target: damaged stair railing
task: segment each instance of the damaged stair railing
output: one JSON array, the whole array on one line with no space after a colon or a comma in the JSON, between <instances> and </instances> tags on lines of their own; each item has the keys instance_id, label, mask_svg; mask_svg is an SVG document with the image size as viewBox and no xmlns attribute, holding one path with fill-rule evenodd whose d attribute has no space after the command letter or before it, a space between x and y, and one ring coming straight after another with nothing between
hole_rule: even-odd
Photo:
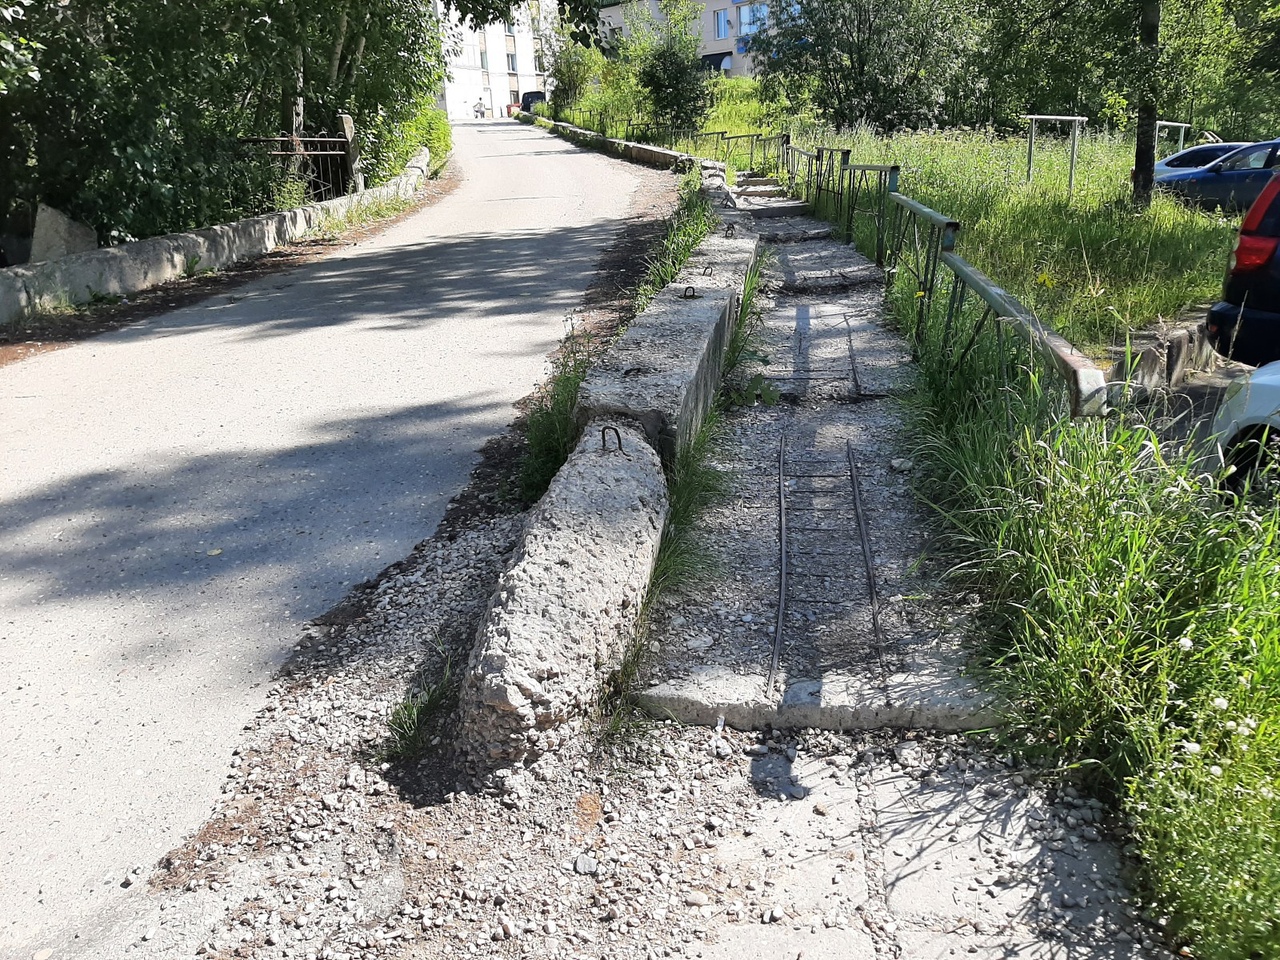
<instances>
[{"instance_id":1,"label":"damaged stair railing","mask_svg":"<svg viewBox=\"0 0 1280 960\"><path fill-rule=\"evenodd\" d=\"M918 353L925 347L926 329L930 323L941 323L936 347L945 353L949 371L960 368L985 332L995 335L1002 377L1009 386L1011 346L1005 339L1011 331L1027 349L1027 363L1039 362L1056 375L1066 391L1071 417L1100 416L1107 412L1107 392L1104 373L1028 308L954 251L961 224L897 192L889 196L893 206L886 254L887 280L891 287L910 277L914 284L914 326L907 332L914 351ZM945 268L951 278L945 307L934 302L940 281L940 268Z\"/></svg>"}]
</instances>

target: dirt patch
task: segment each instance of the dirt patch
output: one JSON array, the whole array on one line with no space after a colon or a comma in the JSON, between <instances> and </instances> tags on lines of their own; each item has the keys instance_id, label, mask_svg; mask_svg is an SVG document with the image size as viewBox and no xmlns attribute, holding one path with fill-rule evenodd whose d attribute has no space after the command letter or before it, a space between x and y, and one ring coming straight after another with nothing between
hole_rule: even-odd
<instances>
[{"instance_id":1,"label":"dirt patch","mask_svg":"<svg viewBox=\"0 0 1280 960\"><path fill-rule=\"evenodd\" d=\"M320 260L334 251L372 238L443 198L457 186L462 177L451 164L435 179L422 186L410 207L395 215L355 226L336 236L306 239L279 248L262 257L234 264L221 271L173 281L123 298L99 301L51 314L35 315L0 331L0 368L172 310L192 305L266 277L277 275Z\"/></svg>"}]
</instances>

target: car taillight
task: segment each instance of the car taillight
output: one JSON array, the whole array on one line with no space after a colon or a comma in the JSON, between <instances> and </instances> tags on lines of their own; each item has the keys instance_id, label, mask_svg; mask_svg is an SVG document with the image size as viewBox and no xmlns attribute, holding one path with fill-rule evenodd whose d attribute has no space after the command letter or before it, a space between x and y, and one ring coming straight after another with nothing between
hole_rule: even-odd
<instances>
[{"instance_id":1,"label":"car taillight","mask_svg":"<svg viewBox=\"0 0 1280 960\"><path fill-rule=\"evenodd\" d=\"M1248 211L1241 226L1241 234L1256 233L1259 229L1272 204L1280 193L1280 174L1272 176Z\"/></svg>"},{"instance_id":2,"label":"car taillight","mask_svg":"<svg viewBox=\"0 0 1280 960\"><path fill-rule=\"evenodd\" d=\"M1229 271L1234 274L1255 271L1267 265L1275 255L1280 242L1280 238L1251 235L1242 232L1230 260Z\"/></svg>"}]
</instances>

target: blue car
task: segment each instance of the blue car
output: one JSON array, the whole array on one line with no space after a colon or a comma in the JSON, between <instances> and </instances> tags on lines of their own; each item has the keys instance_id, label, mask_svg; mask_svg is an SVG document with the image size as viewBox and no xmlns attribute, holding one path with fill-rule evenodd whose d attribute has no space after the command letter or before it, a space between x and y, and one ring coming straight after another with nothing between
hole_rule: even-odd
<instances>
[{"instance_id":1,"label":"blue car","mask_svg":"<svg viewBox=\"0 0 1280 960\"><path fill-rule=\"evenodd\" d=\"M1203 167L1243 147L1250 145L1246 142L1216 142L1191 146L1158 160L1155 165L1154 176L1158 178L1163 175Z\"/></svg>"},{"instance_id":2,"label":"blue car","mask_svg":"<svg viewBox=\"0 0 1280 960\"><path fill-rule=\"evenodd\" d=\"M1158 187L1207 209L1221 208L1226 211L1238 211L1246 209L1256 200L1269 180L1280 159L1280 139L1244 146L1203 167L1172 172L1156 177L1155 182Z\"/></svg>"}]
</instances>

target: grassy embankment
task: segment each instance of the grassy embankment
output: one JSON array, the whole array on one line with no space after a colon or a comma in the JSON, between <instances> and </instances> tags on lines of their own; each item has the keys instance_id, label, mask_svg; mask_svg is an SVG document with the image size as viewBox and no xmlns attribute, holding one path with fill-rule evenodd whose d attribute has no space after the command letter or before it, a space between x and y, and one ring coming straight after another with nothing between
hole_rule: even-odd
<instances>
[{"instance_id":1,"label":"grassy embankment","mask_svg":"<svg viewBox=\"0 0 1280 960\"><path fill-rule=\"evenodd\" d=\"M990 136L973 132L909 132L883 138L866 129L836 133L807 125L790 128L797 145L808 148L819 145L851 149L854 162L901 164L901 192L962 223L958 251L1082 349L1101 356L1109 345L1124 346L1128 332L1180 315L1186 308L1215 298L1238 220L1194 210L1166 196L1158 196L1148 211L1136 213L1130 205L1129 171L1133 161L1133 141L1103 132L1087 132L1080 142L1074 196L1067 200L1068 151L1064 139L1039 134L1032 183L1026 183L1026 142L1023 138ZM703 129L734 133L770 131L774 116L753 98L751 86L735 82L725 86Z\"/></svg>"},{"instance_id":2,"label":"grassy embankment","mask_svg":"<svg viewBox=\"0 0 1280 960\"><path fill-rule=\"evenodd\" d=\"M976 632L989 681L1005 698L1011 744L1113 799L1132 835L1153 917L1166 920L1172 940L1208 960L1247 960L1280 956L1280 509L1226 499L1189 459L1163 447L1152 431L1136 419L1066 420L1054 387L1013 347L1002 366L997 339L982 335L977 349L959 361L952 344L966 342L977 318L971 311L948 344L941 343L942 318L935 314L924 327L920 387L914 401L924 493L945 521L940 551L958 585L977 591L983 602ZM1125 330L1213 296L1234 225L1159 197L1148 213L1134 213L1125 202L1130 147L1114 138L1091 136L1082 144L1075 199L1065 200L1066 152L1061 141L1044 145L1033 185L1025 185L1025 144L970 134L916 133L885 140L861 132L820 138L824 144L849 146L859 160L903 164L903 192L962 221L960 252L1073 339L1095 345L1123 339ZM898 316L914 314L916 302L904 283L893 299Z\"/></svg>"}]
</instances>

